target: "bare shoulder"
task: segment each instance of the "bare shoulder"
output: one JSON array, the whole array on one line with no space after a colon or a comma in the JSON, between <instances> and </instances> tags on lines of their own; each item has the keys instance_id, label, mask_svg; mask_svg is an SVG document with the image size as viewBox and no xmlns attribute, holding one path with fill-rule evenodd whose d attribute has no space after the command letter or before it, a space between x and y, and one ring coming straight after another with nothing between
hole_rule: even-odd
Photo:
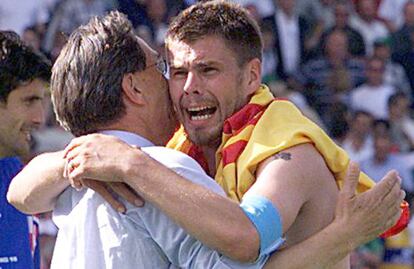
<instances>
[{"instance_id":1,"label":"bare shoulder","mask_svg":"<svg viewBox=\"0 0 414 269\"><path fill-rule=\"evenodd\" d=\"M279 210L280 208L284 218L283 222L286 228L285 235L287 240L285 245L286 247L302 241L323 228L331 222L334 214L335 207L338 190L335 181L334 176L328 168L323 158L312 144L303 144L278 152L261 163L257 172L257 183L261 184L262 191L267 193Z\"/></svg>"},{"instance_id":2,"label":"bare shoulder","mask_svg":"<svg viewBox=\"0 0 414 269\"><path fill-rule=\"evenodd\" d=\"M312 144L308 143L305 143L286 149L275 154L269 157L260 163L256 172L257 178L264 171L270 168L286 170L293 174L303 178L313 178L312 175L314 175L315 179L319 178L320 173L326 172L330 173L328 168L323 158Z\"/></svg>"}]
</instances>

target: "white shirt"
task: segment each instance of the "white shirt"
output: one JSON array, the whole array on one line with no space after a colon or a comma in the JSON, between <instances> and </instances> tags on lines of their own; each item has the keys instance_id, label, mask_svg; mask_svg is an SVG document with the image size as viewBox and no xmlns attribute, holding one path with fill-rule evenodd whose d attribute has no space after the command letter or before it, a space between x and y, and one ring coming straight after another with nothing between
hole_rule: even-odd
<instances>
[{"instance_id":1,"label":"white shirt","mask_svg":"<svg viewBox=\"0 0 414 269\"><path fill-rule=\"evenodd\" d=\"M371 136L367 136L363 144L360 149L356 149L353 144L352 142L353 141L348 138L346 138L341 146L348 154L350 159L355 162L360 163L365 160L369 158L373 155L374 151L374 149L373 140Z\"/></svg>"},{"instance_id":2,"label":"white shirt","mask_svg":"<svg viewBox=\"0 0 414 269\"><path fill-rule=\"evenodd\" d=\"M242 265L227 258L205 246L187 233L148 201L143 208L137 208L123 201L127 207L126 214L121 214L114 210L101 196L89 188L78 192L72 188L68 188L59 196L53 215L53 219L59 229L52 261L52 267L57 269L72 268L98 269L107 268L121 269L128 268L261 268L268 257L261 258L257 263ZM152 146L151 142L135 134L121 131L107 131L103 133L116 136L129 144L140 146L144 152L174 171L179 174L198 184L202 185L220 194L225 195L220 186L204 172L197 162L183 153L170 149Z\"/></svg>"},{"instance_id":3,"label":"white shirt","mask_svg":"<svg viewBox=\"0 0 414 269\"><path fill-rule=\"evenodd\" d=\"M363 110L368 112L372 114L375 118L380 119L388 119L388 109L387 105L389 97L396 91L391 85L385 84L376 87L364 84L359 87L353 90L351 94L351 107L355 110Z\"/></svg>"},{"instance_id":4,"label":"white shirt","mask_svg":"<svg viewBox=\"0 0 414 269\"><path fill-rule=\"evenodd\" d=\"M298 67L300 59L300 37L298 18L297 16L288 17L284 12L278 10L275 15L278 29L279 43L280 44L281 56L283 60L284 69L288 75L296 71Z\"/></svg>"},{"instance_id":5,"label":"white shirt","mask_svg":"<svg viewBox=\"0 0 414 269\"><path fill-rule=\"evenodd\" d=\"M404 10L405 4L409 1L407 0L381 0L380 3L378 10L378 15L382 18L392 22L397 28L398 29L403 25L404 21Z\"/></svg>"},{"instance_id":6,"label":"white shirt","mask_svg":"<svg viewBox=\"0 0 414 269\"><path fill-rule=\"evenodd\" d=\"M57 1L55 0L24 0L26 1L18 0L0 0L0 30L11 30L16 32L20 35L23 33L24 29L35 24L46 23L49 18L49 13L48 15L49 8L53 6Z\"/></svg>"},{"instance_id":7,"label":"white shirt","mask_svg":"<svg viewBox=\"0 0 414 269\"><path fill-rule=\"evenodd\" d=\"M373 51L373 45L376 40L386 38L389 36L389 32L387 28L384 23L378 20L374 20L370 22L364 21L360 17L356 16L352 16L350 20L350 25L361 34L364 40L366 47L366 51L368 56L372 55Z\"/></svg>"}]
</instances>

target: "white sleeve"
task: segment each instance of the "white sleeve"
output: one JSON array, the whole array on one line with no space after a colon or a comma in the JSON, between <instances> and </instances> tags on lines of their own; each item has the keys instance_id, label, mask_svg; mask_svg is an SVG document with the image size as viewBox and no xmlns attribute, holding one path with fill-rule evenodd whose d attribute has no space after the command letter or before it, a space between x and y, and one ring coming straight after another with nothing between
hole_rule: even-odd
<instances>
[{"instance_id":1,"label":"white sleeve","mask_svg":"<svg viewBox=\"0 0 414 269\"><path fill-rule=\"evenodd\" d=\"M225 257L216 251L204 245L189 234L158 209L148 203L144 208L137 208L131 209L135 212L128 212L128 216L136 215L145 226L152 238L160 247L173 265L184 268L262 268L267 260L267 256L263 257L254 263L248 264L242 264L231 260ZM203 185L220 193L224 193L222 189L209 177L206 174L197 163L186 155L178 152L170 152L163 150L163 154L159 157L159 151L157 155L149 154L155 158L167 165L179 174L196 183ZM154 153L150 150L146 150L147 153Z\"/></svg>"},{"instance_id":2,"label":"white sleeve","mask_svg":"<svg viewBox=\"0 0 414 269\"><path fill-rule=\"evenodd\" d=\"M251 264L243 264L233 261L214 250L204 245L189 234L174 222L161 211L148 203L142 208L133 208L128 211L128 216L134 219L138 218L138 222L143 223L150 236L159 246L172 264L180 268L251 268L262 268L268 257L266 256ZM182 175L188 178L195 178L211 180L210 178L206 178L204 173L190 169L186 170L185 167L180 167L177 172Z\"/></svg>"}]
</instances>

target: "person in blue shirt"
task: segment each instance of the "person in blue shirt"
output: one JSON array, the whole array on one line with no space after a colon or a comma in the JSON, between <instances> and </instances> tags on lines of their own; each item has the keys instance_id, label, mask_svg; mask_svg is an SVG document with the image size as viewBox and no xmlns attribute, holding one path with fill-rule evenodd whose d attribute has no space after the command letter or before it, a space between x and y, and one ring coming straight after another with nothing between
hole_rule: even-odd
<instances>
[{"instance_id":1,"label":"person in blue shirt","mask_svg":"<svg viewBox=\"0 0 414 269\"><path fill-rule=\"evenodd\" d=\"M27 269L40 268L40 262L39 247L37 238L38 232L38 226L33 217L20 212L7 202L6 195L11 180L23 167L21 159L27 158L30 152L31 138L31 131L41 125L44 121L44 114L42 101L45 95L47 84L50 78L51 66L47 59L22 43L17 34L10 31L0 31L0 268L22 268Z\"/></svg>"}]
</instances>

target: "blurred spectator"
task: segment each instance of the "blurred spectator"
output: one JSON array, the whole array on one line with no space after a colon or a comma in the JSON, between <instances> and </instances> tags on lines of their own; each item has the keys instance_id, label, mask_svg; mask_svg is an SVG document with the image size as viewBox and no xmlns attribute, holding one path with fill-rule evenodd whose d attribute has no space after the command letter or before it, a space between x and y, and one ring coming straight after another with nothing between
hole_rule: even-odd
<instances>
[{"instance_id":1,"label":"blurred spectator","mask_svg":"<svg viewBox=\"0 0 414 269\"><path fill-rule=\"evenodd\" d=\"M326 129L320 118L316 112L309 106L304 96L300 93L296 91L291 89L284 83L279 81L280 82L273 82L268 85L275 98L283 98L287 99L296 105L300 109L303 114L314 122L323 129L327 130Z\"/></svg>"},{"instance_id":2,"label":"blurred spectator","mask_svg":"<svg viewBox=\"0 0 414 269\"><path fill-rule=\"evenodd\" d=\"M92 16L104 15L108 11L115 8L116 6L115 0L61 0L56 6L46 32L43 47L46 52L52 55L52 59L56 59L56 47L60 53L61 45L61 41L65 39L64 37L69 35L75 28L83 24L87 23Z\"/></svg>"},{"instance_id":3,"label":"blurred spectator","mask_svg":"<svg viewBox=\"0 0 414 269\"><path fill-rule=\"evenodd\" d=\"M414 2L410 1L404 5L403 15L403 23L400 29L392 35L392 52L400 55L411 51L412 47L412 43L410 38L410 34L414 28Z\"/></svg>"},{"instance_id":4,"label":"blurred spectator","mask_svg":"<svg viewBox=\"0 0 414 269\"><path fill-rule=\"evenodd\" d=\"M275 0L277 5L276 12L274 16L267 17L263 19L263 22L272 25L273 31L275 35L275 53L277 56L277 76L282 79L287 79L292 74L298 70L299 64L305 59L305 37L309 30L309 26L305 19L299 16L295 12L295 8L296 0Z\"/></svg>"},{"instance_id":5,"label":"blurred spectator","mask_svg":"<svg viewBox=\"0 0 414 269\"><path fill-rule=\"evenodd\" d=\"M391 57L390 39L389 38L385 39L379 39L374 42L374 48L373 57L379 58L385 63L384 82L393 86L399 90L404 91L410 98L411 94L411 89L409 81L405 71L402 65L392 60Z\"/></svg>"},{"instance_id":6,"label":"blurred spectator","mask_svg":"<svg viewBox=\"0 0 414 269\"><path fill-rule=\"evenodd\" d=\"M411 99L413 100L414 78L414 52L413 48L414 40L414 2L409 2L405 5L404 14L405 22L402 28L392 36L392 58L403 66L408 77L410 83L411 93Z\"/></svg>"},{"instance_id":7,"label":"blurred spectator","mask_svg":"<svg viewBox=\"0 0 414 269\"><path fill-rule=\"evenodd\" d=\"M314 107L326 124L330 121L329 108L335 103L342 100L348 93L351 89L362 83L364 79L364 65L363 61L350 57L348 50L348 42L346 34L340 30L336 30L327 35L323 55L318 59L312 60L306 63L302 68L301 76L298 78L305 87L304 94L307 98L310 105Z\"/></svg>"},{"instance_id":8,"label":"blurred spectator","mask_svg":"<svg viewBox=\"0 0 414 269\"><path fill-rule=\"evenodd\" d=\"M259 0L261 1L253 0L231 0L231 1L239 4L247 8L254 6L257 12L257 15L261 18L272 16L275 12L275 6L273 0Z\"/></svg>"},{"instance_id":9,"label":"blurred spectator","mask_svg":"<svg viewBox=\"0 0 414 269\"><path fill-rule=\"evenodd\" d=\"M363 171L375 181L378 182L384 174L393 169L397 171L402 179L402 188L409 192L414 192L414 183L410 169L403 160L403 156L398 153L392 153L393 145L391 139L389 122L384 120L377 120L374 124L374 154L359 163L362 171Z\"/></svg>"},{"instance_id":10,"label":"blurred spectator","mask_svg":"<svg viewBox=\"0 0 414 269\"><path fill-rule=\"evenodd\" d=\"M262 79L263 83L268 83L277 80L276 70L277 66L277 57L274 50L275 44L275 37L273 31L272 25L269 23L261 23L261 29L263 40L263 46L262 69Z\"/></svg>"},{"instance_id":11,"label":"blurred spectator","mask_svg":"<svg viewBox=\"0 0 414 269\"><path fill-rule=\"evenodd\" d=\"M391 133L392 141L397 144L401 152L407 152L411 151L414 147L414 122L411 118L409 114L410 112L409 108L410 104L410 100L406 94L402 92L398 92L390 96L388 100L389 121L391 126Z\"/></svg>"},{"instance_id":12,"label":"blurred spectator","mask_svg":"<svg viewBox=\"0 0 414 269\"><path fill-rule=\"evenodd\" d=\"M356 5L357 9L357 14L350 19L350 25L360 33L364 39L367 55L372 55L373 49L373 45L374 41L381 38L385 38L389 36L389 32L385 24L381 21L376 18L376 9L374 0L359 0Z\"/></svg>"},{"instance_id":13,"label":"blurred spectator","mask_svg":"<svg viewBox=\"0 0 414 269\"><path fill-rule=\"evenodd\" d=\"M332 26L334 22L334 10L333 6L336 0L297 0L297 13L305 18L310 24L314 25L321 24L322 29L326 29Z\"/></svg>"},{"instance_id":14,"label":"blurred spectator","mask_svg":"<svg viewBox=\"0 0 414 269\"><path fill-rule=\"evenodd\" d=\"M357 110L363 110L368 112L373 115L377 119L384 119L388 118L388 109L387 107L388 99L392 94L396 92L395 88L392 85L386 84L384 80L385 64L381 59L375 58L371 58L367 60L366 73L367 81L362 85L352 90L350 97L350 105L352 109Z\"/></svg>"},{"instance_id":15,"label":"blurred spectator","mask_svg":"<svg viewBox=\"0 0 414 269\"><path fill-rule=\"evenodd\" d=\"M355 56L362 57L366 54L364 41L362 35L357 31L349 25L349 18L350 12L349 2L342 1L335 4L334 9L334 24L324 32L321 38L321 48L325 46L326 38L331 33L336 30L342 30L346 35L348 39L348 51L350 55Z\"/></svg>"},{"instance_id":16,"label":"blurred spectator","mask_svg":"<svg viewBox=\"0 0 414 269\"><path fill-rule=\"evenodd\" d=\"M166 0L152 0L146 2L146 8L148 16L151 22L154 39L156 45L160 47L164 45L164 38L168 27L167 22L168 17Z\"/></svg>"},{"instance_id":17,"label":"blurred spectator","mask_svg":"<svg viewBox=\"0 0 414 269\"><path fill-rule=\"evenodd\" d=\"M403 12L404 14L404 8L406 4L406 3L411 0L381 0L378 10L378 16L386 22L388 29L392 32L398 31L403 24L404 22Z\"/></svg>"},{"instance_id":18,"label":"blurred spectator","mask_svg":"<svg viewBox=\"0 0 414 269\"><path fill-rule=\"evenodd\" d=\"M358 163L367 158L373 154L373 142L371 134L371 130L373 121L373 117L370 113L363 111L355 111L350 122L349 126L349 132L346 137L342 145L343 149L347 152L352 160Z\"/></svg>"},{"instance_id":19,"label":"blurred spectator","mask_svg":"<svg viewBox=\"0 0 414 269\"><path fill-rule=\"evenodd\" d=\"M331 121L329 125L329 134L334 140L338 145L342 145L344 142L348 134L349 130L349 124L351 121L351 117L352 117L347 105L343 103L339 102L335 104L334 105L330 111L331 115Z\"/></svg>"},{"instance_id":20,"label":"blurred spectator","mask_svg":"<svg viewBox=\"0 0 414 269\"><path fill-rule=\"evenodd\" d=\"M12 30L16 32L21 35L26 28L33 25L44 24L48 22L50 14L50 11L52 8L59 0L31 0L27 1L11 0L0 0L0 30Z\"/></svg>"},{"instance_id":21,"label":"blurred spectator","mask_svg":"<svg viewBox=\"0 0 414 269\"><path fill-rule=\"evenodd\" d=\"M114 8L115 4L111 1L101 0L66 0L61 3L63 6L63 11L60 15L60 25L59 30L65 33L70 34L74 29L83 24L86 24L92 16L97 16L104 15L108 11Z\"/></svg>"},{"instance_id":22,"label":"blurred spectator","mask_svg":"<svg viewBox=\"0 0 414 269\"><path fill-rule=\"evenodd\" d=\"M41 38L42 38L37 31L35 27L31 26L32 27L27 27L23 32L22 36L22 40L25 44L29 46L36 51L40 51L41 49Z\"/></svg>"},{"instance_id":23,"label":"blurred spectator","mask_svg":"<svg viewBox=\"0 0 414 269\"><path fill-rule=\"evenodd\" d=\"M136 28L139 26L144 25L148 27L151 27L151 22L149 18L148 17L145 7L145 2L147 1L127 0L118 0L118 10L123 13L127 15L128 19L130 20L134 28Z\"/></svg>"}]
</instances>

